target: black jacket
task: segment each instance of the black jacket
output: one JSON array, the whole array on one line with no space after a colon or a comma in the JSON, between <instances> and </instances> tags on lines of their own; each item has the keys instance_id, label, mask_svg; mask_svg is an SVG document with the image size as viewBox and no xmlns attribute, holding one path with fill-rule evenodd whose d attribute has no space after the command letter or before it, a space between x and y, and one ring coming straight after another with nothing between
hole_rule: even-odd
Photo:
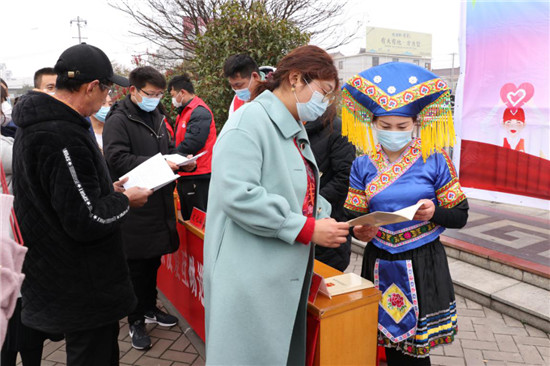
<instances>
[{"instance_id":1,"label":"black jacket","mask_svg":"<svg viewBox=\"0 0 550 366\"><path fill-rule=\"evenodd\" d=\"M18 126L13 153L13 164L15 208L25 244L29 249L24 262L23 271L26 276L22 288L22 322L28 326L50 333L62 333L78 331L101 326L117 321L127 315L136 304L123 251L120 229L120 223L128 213L129 203L125 195L115 192L105 162L94 137L90 132L90 124L77 112L64 103L45 93L31 91L20 99L13 112L13 119Z\"/></svg>"},{"instance_id":2,"label":"black jacket","mask_svg":"<svg viewBox=\"0 0 550 366\"><path fill-rule=\"evenodd\" d=\"M349 186L349 177L352 163L355 158L355 147L341 133L341 122L340 118L334 118L332 129L327 123L326 127L320 119L312 122L308 122L305 126L316 161L321 175L320 180L320 194L332 204L332 217L339 221L344 220L343 206L346 198ZM316 246L315 253L316 259L342 271L349 265L351 250L350 237L348 242L335 249Z\"/></svg>"},{"instance_id":3,"label":"black jacket","mask_svg":"<svg viewBox=\"0 0 550 366\"><path fill-rule=\"evenodd\" d=\"M172 144L164 122L164 116L157 110L148 113L141 110L137 105L133 103L128 95L125 99L113 105L106 119L103 134L104 153L112 176L115 180L122 176L157 153L168 154L176 152ZM152 193L144 207L131 209L126 220L122 226L122 234L125 252L129 259L139 259L159 257L165 254L174 252L179 247L179 239L176 228L176 222L173 192L175 185L169 184Z\"/></svg>"}]
</instances>

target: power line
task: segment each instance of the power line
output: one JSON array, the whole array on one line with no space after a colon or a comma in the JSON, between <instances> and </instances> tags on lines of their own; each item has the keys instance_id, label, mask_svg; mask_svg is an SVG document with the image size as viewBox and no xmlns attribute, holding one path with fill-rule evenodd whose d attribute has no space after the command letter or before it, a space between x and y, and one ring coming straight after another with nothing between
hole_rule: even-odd
<instances>
[{"instance_id":1,"label":"power line","mask_svg":"<svg viewBox=\"0 0 550 366\"><path fill-rule=\"evenodd\" d=\"M87 21L83 19L81 19L78 15L77 18L70 21L71 26L73 23L73 22L77 24L78 32L78 41L79 44L82 43L81 30L82 26L81 25L82 22L85 25L87 25ZM73 37L73 38L77 38L77 37ZM86 39L86 37L83 38Z\"/></svg>"}]
</instances>

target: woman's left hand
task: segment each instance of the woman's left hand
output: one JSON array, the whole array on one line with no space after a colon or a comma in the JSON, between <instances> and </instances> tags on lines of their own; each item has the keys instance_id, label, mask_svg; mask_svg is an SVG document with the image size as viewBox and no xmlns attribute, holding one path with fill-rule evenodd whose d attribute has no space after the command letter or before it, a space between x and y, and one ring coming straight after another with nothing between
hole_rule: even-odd
<instances>
[{"instance_id":1,"label":"woman's left hand","mask_svg":"<svg viewBox=\"0 0 550 366\"><path fill-rule=\"evenodd\" d=\"M419 208L415 214L415 215L412 220L424 221L428 221L433 217L435 210L435 206L433 201L428 199L423 199L418 201L418 203L422 202L423 203Z\"/></svg>"}]
</instances>

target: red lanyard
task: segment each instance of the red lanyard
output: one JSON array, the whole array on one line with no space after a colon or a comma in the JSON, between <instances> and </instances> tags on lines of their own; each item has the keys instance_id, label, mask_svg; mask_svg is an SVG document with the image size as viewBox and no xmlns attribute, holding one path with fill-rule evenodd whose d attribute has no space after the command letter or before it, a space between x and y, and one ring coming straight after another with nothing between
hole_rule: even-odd
<instances>
[{"instance_id":1,"label":"red lanyard","mask_svg":"<svg viewBox=\"0 0 550 366\"><path fill-rule=\"evenodd\" d=\"M10 223L14 236L14 240L21 245L24 245L23 239L20 230L18 222L13 208L12 206L12 211L10 217ZM4 169L2 164L0 161L0 168L1 172L0 177L2 189L2 193L9 194L9 192Z\"/></svg>"}]
</instances>

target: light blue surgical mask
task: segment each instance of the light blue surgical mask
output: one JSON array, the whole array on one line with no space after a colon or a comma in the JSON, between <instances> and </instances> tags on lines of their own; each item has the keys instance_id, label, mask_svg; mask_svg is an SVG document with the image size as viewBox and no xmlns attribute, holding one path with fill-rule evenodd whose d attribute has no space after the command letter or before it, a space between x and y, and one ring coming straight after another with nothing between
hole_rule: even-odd
<instances>
[{"instance_id":1,"label":"light blue surgical mask","mask_svg":"<svg viewBox=\"0 0 550 366\"><path fill-rule=\"evenodd\" d=\"M304 103L299 102L295 92L294 93L295 97L297 101L296 106L299 119L304 122L309 122L314 121L324 114L329 104L329 101L324 101L324 96L319 92L313 90L307 81L305 82L313 92L311 98L308 102Z\"/></svg>"},{"instance_id":2,"label":"light blue surgical mask","mask_svg":"<svg viewBox=\"0 0 550 366\"><path fill-rule=\"evenodd\" d=\"M160 98L153 98L143 97L142 95L142 101L137 103L139 107L143 110L147 112L150 112L154 110L158 105L160 101Z\"/></svg>"},{"instance_id":3,"label":"light blue surgical mask","mask_svg":"<svg viewBox=\"0 0 550 366\"><path fill-rule=\"evenodd\" d=\"M406 131L393 131L381 130L375 127L376 135L377 139L380 144L386 149L393 152L400 150L412 140L412 130Z\"/></svg>"},{"instance_id":4,"label":"light blue surgical mask","mask_svg":"<svg viewBox=\"0 0 550 366\"><path fill-rule=\"evenodd\" d=\"M101 122L105 122L106 117L109 111L110 111L110 107L108 107L102 106L99 110L94 116L95 118Z\"/></svg>"},{"instance_id":5,"label":"light blue surgical mask","mask_svg":"<svg viewBox=\"0 0 550 366\"><path fill-rule=\"evenodd\" d=\"M249 89L250 86L252 81L252 75L251 75L249 83L247 87L242 89L234 90L235 93L240 100L245 101L245 102L250 100L251 96L251 93Z\"/></svg>"}]
</instances>

